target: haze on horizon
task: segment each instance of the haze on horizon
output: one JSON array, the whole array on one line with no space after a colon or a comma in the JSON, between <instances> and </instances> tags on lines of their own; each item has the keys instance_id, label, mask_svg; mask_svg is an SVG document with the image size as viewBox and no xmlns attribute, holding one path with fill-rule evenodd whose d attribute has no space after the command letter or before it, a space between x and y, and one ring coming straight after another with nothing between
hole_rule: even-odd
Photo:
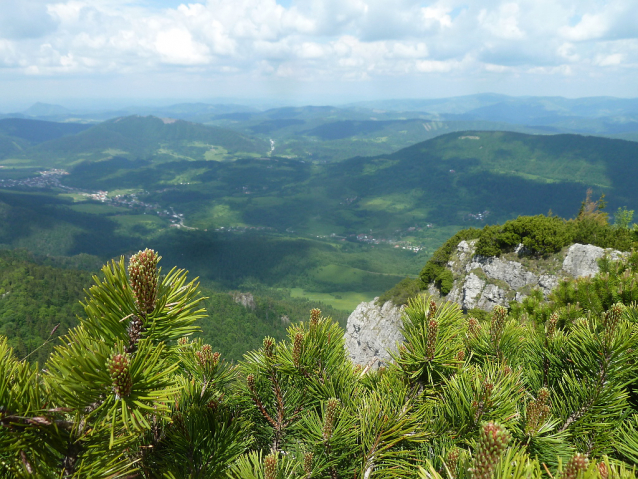
<instances>
[{"instance_id":1,"label":"haze on horizon","mask_svg":"<svg viewBox=\"0 0 638 479\"><path fill-rule=\"evenodd\" d=\"M237 101L261 98L292 104L306 103L323 104L389 98L437 98L488 92L515 95L582 97L597 96L638 97L638 3L634 0L481 0L205 0L1 0L0 23L0 111L24 108L37 101L68 104L100 105L170 101L188 101L227 98Z\"/></svg>"}]
</instances>

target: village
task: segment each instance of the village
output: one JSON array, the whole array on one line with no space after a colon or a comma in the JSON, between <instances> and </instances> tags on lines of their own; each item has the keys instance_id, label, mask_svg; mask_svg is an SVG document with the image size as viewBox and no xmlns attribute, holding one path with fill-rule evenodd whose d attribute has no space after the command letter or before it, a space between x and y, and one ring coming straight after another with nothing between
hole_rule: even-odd
<instances>
[{"instance_id":1,"label":"village","mask_svg":"<svg viewBox=\"0 0 638 479\"><path fill-rule=\"evenodd\" d=\"M139 199L137 193L121 194L109 196L109 192L101 190L92 192L78 188L67 186L61 183L61 177L69 174L66 170L60 169L49 169L51 170L40 171L38 176L21 179L0 179L0 188L14 188L18 187L37 188L57 188L86 197L87 199L96 201L114 206L125 207L132 209L144 209L145 213L150 212L155 213L160 216L170 218L171 223L170 227L189 229L198 229L189 227L184 224L184 215L175 212L174 208L164 209L158 204L145 202Z\"/></svg>"}]
</instances>

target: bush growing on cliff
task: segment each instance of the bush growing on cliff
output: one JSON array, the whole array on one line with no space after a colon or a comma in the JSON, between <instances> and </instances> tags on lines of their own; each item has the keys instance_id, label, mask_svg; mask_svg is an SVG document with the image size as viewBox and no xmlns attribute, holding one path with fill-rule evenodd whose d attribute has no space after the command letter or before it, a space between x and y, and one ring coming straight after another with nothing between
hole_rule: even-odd
<instances>
[{"instance_id":1,"label":"bush growing on cliff","mask_svg":"<svg viewBox=\"0 0 638 479\"><path fill-rule=\"evenodd\" d=\"M543 256L560 251L563 247L572 243L573 238L572 229L566 220L553 216L536 215L538 216L521 216L502 225L486 226L482 231L476 246L476 254L484 256L498 256L504 252L511 251L521 243L531 253Z\"/></svg>"},{"instance_id":2,"label":"bush growing on cliff","mask_svg":"<svg viewBox=\"0 0 638 479\"><path fill-rule=\"evenodd\" d=\"M133 256L127 272L123 259L109 263L88 293L80 323L64 337L42 369L15 358L5 339L0 339L0 477L76 478L232 478L236 479L403 478L538 478L542 477L635 478L630 465L638 461L638 406L630 394L638 376L637 306L616 304L570 323L536 324L532 318L519 321L498 307L486 322L465 318L454 303L437 303L423 296L410 301L405 311L403 330L406 341L395 354L395 362L377 371L351 364L344 348L344 329L313 309L308 321L291 325L283 342L266 337L261 348L248 353L238 365L228 363L204 343L188 339L202 313L196 284L180 269L161 274L156 253L150 249Z\"/></svg>"},{"instance_id":3,"label":"bush growing on cliff","mask_svg":"<svg viewBox=\"0 0 638 479\"><path fill-rule=\"evenodd\" d=\"M459 231L435 252L420 272L421 288L425 289L433 282L443 296L451 291L450 274L444 273L447 263L460 242L464 240L477 239L475 254L487 257L499 256L504 253L512 252L518 245L522 244L527 254L540 257L559 252L563 248L573 243L590 244L605 248L611 248L622 251L628 251L635 246L638 239L638 230L607 224L607 215L601 212L597 202L586 200L578 216L570 221L552 215L522 216L506 222L502 225L487 225L481 230L471 228Z\"/></svg>"}]
</instances>

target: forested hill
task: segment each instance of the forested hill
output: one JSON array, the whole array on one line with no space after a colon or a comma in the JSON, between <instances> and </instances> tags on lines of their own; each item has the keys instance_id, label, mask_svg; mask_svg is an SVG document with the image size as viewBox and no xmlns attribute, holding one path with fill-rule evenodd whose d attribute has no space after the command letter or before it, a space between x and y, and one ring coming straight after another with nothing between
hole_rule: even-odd
<instances>
[{"instance_id":1,"label":"forested hill","mask_svg":"<svg viewBox=\"0 0 638 479\"><path fill-rule=\"evenodd\" d=\"M85 313L80 301L84 301L87 289L93 284L92 273L76 267L89 265L80 257L65 260L67 268L43 264L48 258L36 257L24 250L0 250L0 335L6 336L19 358L28 357L29 361L37 361L42 365L58 342L58 338L78 323L77 317ZM239 360L247 351L259 347L264 336L284 339L289 323L304 320L312 307L320 307L337 322L345 325L347 314L320 303L291 298L284 293L271 292L262 296L248 294L248 307L236 302L232 294L201 287L201 293L205 298L203 305L208 314L198 322L201 337L229 360Z\"/></svg>"},{"instance_id":2,"label":"forested hill","mask_svg":"<svg viewBox=\"0 0 638 479\"><path fill-rule=\"evenodd\" d=\"M84 296L84 290L91 282L90 272L57 268L35 263L32 255L24 251L0 251L0 334L8 337L18 357L23 358L29 355L29 359L43 363L56 342L52 341L36 351L50 336L55 326L59 325L52 339L67 333L68 329L78 324L75 317L83 312L79 302Z\"/></svg>"},{"instance_id":3,"label":"forested hill","mask_svg":"<svg viewBox=\"0 0 638 479\"><path fill-rule=\"evenodd\" d=\"M625 205L632 208L638 205L634 179L638 177L638 143L627 141L577 135L530 135L508 132L467 131L443 135L398 151L392 154L369 158L360 157L327 166L324 183L329 184L332 191L361 198L359 205L370 205L367 209L379 214L383 203L388 203L388 210L405 217L423 218L441 224L462 224L469 214L488 209L491 214L490 222L509 219L522 214L540 214L551 210L565 217L573 216L588 187L594 188L594 194L605 193L613 209Z\"/></svg>"},{"instance_id":4,"label":"forested hill","mask_svg":"<svg viewBox=\"0 0 638 479\"><path fill-rule=\"evenodd\" d=\"M7 158L15 157L22 158L40 166L52 166L63 167L85 159L103 159L115 154L132 159L152 157L158 159L202 159L208 151L214 153L211 158L215 156L223 157L227 152L263 155L269 151L270 145L264 140L252 138L227 129L172 119L136 115L109 120L89 128L83 125L79 125L66 129L72 132L74 127L76 134L62 135L58 134L44 143L40 142L30 147L5 151L3 156ZM7 130L4 135L19 137L14 130ZM50 136L57 132L56 128L49 128ZM34 120L21 120L29 123Z\"/></svg>"}]
</instances>

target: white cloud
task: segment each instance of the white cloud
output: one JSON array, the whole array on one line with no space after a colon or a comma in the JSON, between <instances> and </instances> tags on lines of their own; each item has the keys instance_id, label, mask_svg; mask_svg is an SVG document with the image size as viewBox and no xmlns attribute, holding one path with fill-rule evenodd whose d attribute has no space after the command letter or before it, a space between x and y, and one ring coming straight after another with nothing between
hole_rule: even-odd
<instances>
[{"instance_id":1,"label":"white cloud","mask_svg":"<svg viewBox=\"0 0 638 479\"><path fill-rule=\"evenodd\" d=\"M180 65L189 65L204 64L208 62L208 50L206 46L194 41L192 36L187 29L173 28L167 31L162 31L158 32L154 45L164 62Z\"/></svg>"},{"instance_id":2,"label":"white cloud","mask_svg":"<svg viewBox=\"0 0 638 479\"><path fill-rule=\"evenodd\" d=\"M384 78L446 76L469 83L475 76L486 74L514 78L529 75L586 75L595 68L621 66L628 72L638 67L638 3L634 0L611 0L605 3L592 0L483 0L479 2L459 0L297 0L288 9L272 0L190 0L175 8L151 9L139 0L3 0L0 21L0 81L6 72L55 76L116 74L123 75L171 74L174 79L197 70L208 78L233 76L265 81L282 77L304 81L372 80Z\"/></svg>"},{"instance_id":3,"label":"white cloud","mask_svg":"<svg viewBox=\"0 0 638 479\"><path fill-rule=\"evenodd\" d=\"M599 66L613 66L620 65L623 61L624 55L619 53L604 56L596 58L595 64Z\"/></svg>"}]
</instances>

